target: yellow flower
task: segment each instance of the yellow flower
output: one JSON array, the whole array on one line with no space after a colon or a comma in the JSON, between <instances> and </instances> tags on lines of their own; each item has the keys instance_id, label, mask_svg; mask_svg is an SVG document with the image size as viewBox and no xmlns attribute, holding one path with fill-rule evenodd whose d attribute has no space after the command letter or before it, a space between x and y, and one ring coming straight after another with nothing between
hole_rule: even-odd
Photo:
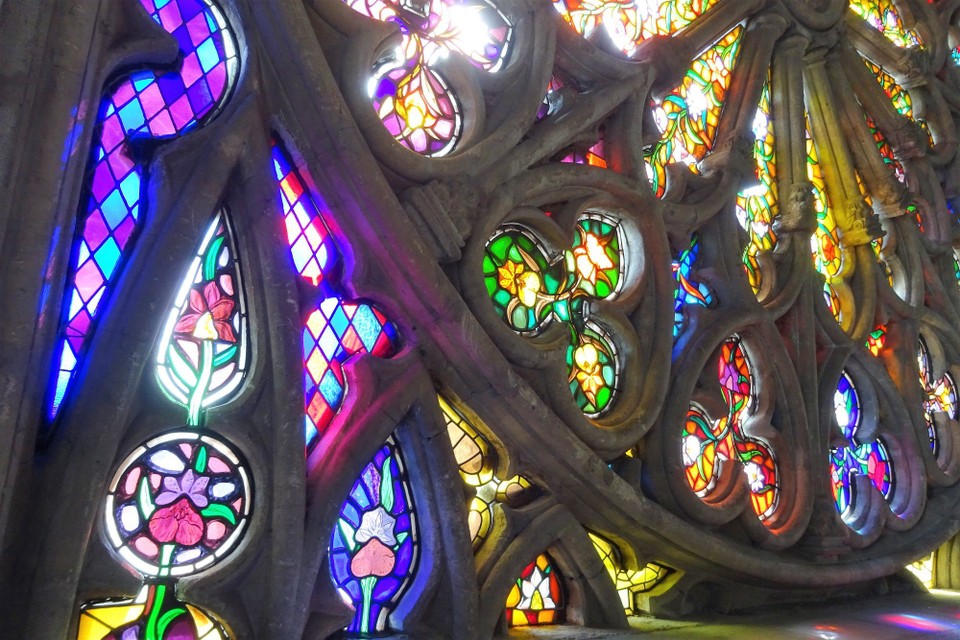
<instances>
[{"instance_id":1,"label":"yellow flower","mask_svg":"<svg viewBox=\"0 0 960 640\"><path fill-rule=\"evenodd\" d=\"M607 242L602 241L595 235L587 232L584 242L576 246L573 251L576 262L577 269L581 277L595 284L597 279L598 271L613 268L615 265L605 251Z\"/></svg>"},{"instance_id":2,"label":"yellow flower","mask_svg":"<svg viewBox=\"0 0 960 640\"><path fill-rule=\"evenodd\" d=\"M498 268L498 277L500 286L511 294L518 297L521 303L531 308L536 302L541 283L539 275L533 271L526 271L524 264L508 261L503 266Z\"/></svg>"},{"instance_id":3,"label":"yellow flower","mask_svg":"<svg viewBox=\"0 0 960 640\"><path fill-rule=\"evenodd\" d=\"M584 393L591 403L596 403L596 393L605 386L597 348L591 344L584 344L575 349L573 358L576 369L575 376Z\"/></svg>"}]
</instances>

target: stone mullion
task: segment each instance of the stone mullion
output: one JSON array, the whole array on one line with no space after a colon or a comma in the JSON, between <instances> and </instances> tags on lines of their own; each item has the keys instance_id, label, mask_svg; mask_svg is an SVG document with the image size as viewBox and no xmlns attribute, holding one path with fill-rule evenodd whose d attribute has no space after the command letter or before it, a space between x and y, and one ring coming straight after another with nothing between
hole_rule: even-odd
<instances>
[{"instance_id":1,"label":"stone mullion","mask_svg":"<svg viewBox=\"0 0 960 640\"><path fill-rule=\"evenodd\" d=\"M899 74L903 74L904 69L915 66L916 62L910 62L918 56L925 59L926 53L919 49L915 48L904 49L900 48L871 26L852 10L848 10L844 22L849 39L856 49L873 62L885 68L888 72L892 70Z\"/></svg>"},{"instance_id":2,"label":"stone mullion","mask_svg":"<svg viewBox=\"0 0 960 640\"><path fill-rule=\"evenodd\" d=\"M876 123L884 128L891 129L901 126L903 120L910 120L898 111L884 91L877 79L867 66L864 59L856 49L846 43L840 46L838 55L845 67L846 76L859 99L869 105L869 113Z\"/></svg>"},{"instance_id":3,"label":"stone mullion","mask_svg":"<svg viewBox=\"0 0 960 640\"><path fill-rule=\"evenodd\" d=\"M807 56L805 70L805 94L810 126L819 158L826 185L826 189L844 244L850 248L868 244L879 235L879 223L867 206L859 189L850 152L846 144L844 132L834 115L838 112L836 100L826 66L824 49L818 49Z\"/></svg>"},{"instance_id":4,"label":"stone mullion","mask_svg":"<svg viewBox=\"0 0 960 640\"><path fill-rule=\"evenodd\" d=\"M863 115L864 109L851 92L838 92L836 96L839 108L838 115L848 136L852 158L871 198L874 211L884 218L896 217L904 214L910 197L906 188L892 176L891 169L887 167L877 150L876 143ZM833 86L842 87L852 83L846 69L853 67L867 69L857 60L850 60L850 56L832 55L827 63L827 73Z\"/></svg>"},{"instance_id":5,"label":"stone mullion","mask_svg":"<svg viewBox=\"0 0 960 640\"><path fill-rule=\"evenodd\" d=\"M743 176L752 175L754 166L753 157L753 139L751 128L766 78L775 42L788 25L780 15L767 14L752 22L743 37L737 63L718 126L717 142L714 150L702 163L704 169L736 163L737 148L747 151L741 157L744 166L734 167Z\"/></svg>"},{"instance_id":6,"label":"stone mullion","mask_svg":"<svg viewBox=\"0 0 960 640\"><path fill-rule=\"evenodd\" d=\"M771 119L774 135L778 196L778 232L799 232L804 236L801 240L801 251L808 252L808 236L815 227L815 216L812 205L812 185L808 178L805 113L803 98L804 85L802 57L809 41L800 35L792 35L778 42L772 62L770 79Z\"/></svg>"}]
</instances>

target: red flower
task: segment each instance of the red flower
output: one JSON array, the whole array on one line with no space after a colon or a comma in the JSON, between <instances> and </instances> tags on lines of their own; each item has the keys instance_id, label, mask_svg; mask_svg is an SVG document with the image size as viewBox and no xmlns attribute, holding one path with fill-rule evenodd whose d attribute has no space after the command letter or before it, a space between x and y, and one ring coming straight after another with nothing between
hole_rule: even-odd
<instances>
[{"instance_id":1,"label":"red flower","mask_svg":"<svg viewBox=\"0 0 960 640\"><path fill-rule=\"evenodd\" d=\"M395 565L395 556L393 551L382 543L379 539L374 537L370 539L357 553L351 561L350 569L354 576L361 578L372 575L380 577L388 575Z\"/></svg>"},{"instance_id":2,"label":"red flower","mask_svg":"<svg viewBox=\"0 0 960 640\"><path fill-rule=\"evenodd\" d=\"M196 544L202 539L204 527L202 517L191 505L187 498L183 498L171 506L155 511L149 522L149 531L158 543L168 543L174 541L183 546L192 546Z\"/></svg>"},{"instance_id":3,"label":"red flower","mask_svg":"<svg viewBox=\"0 0 960 640\"><path fill-rule=\"evenodd\" d=\"M235 304L233 300L222 295L220 290L215 282L209 282L204 286L202 295L195 287L190 290L190 312L182 314L173 331L182 334L187 334L202 340L220 340L226 342L237 342L232 327L228 321L232 315Z\"/></svg>"}]
</instances>

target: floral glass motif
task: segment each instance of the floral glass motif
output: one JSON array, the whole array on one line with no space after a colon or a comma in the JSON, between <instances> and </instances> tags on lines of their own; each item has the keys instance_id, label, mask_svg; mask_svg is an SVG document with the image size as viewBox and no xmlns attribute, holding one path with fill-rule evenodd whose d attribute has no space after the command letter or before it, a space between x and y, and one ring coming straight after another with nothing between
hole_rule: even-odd
<instances>
[{"instance_id":1,"label":"floral glass motif","mask_svg":"<svg viewBox=\"0 0 960 640\"><path fill-rule=\"evenodd\" d=\"M849 5L851 10L866 21L870 25L899 47L906 48L920 46L921 42L918 36L913 30L909 30L904 27L901 17L892 0L852 0Z\"/></svg>"},{"instance_id":2,"label":"floral glass motif","mask_svg":"<svg viewBox=\"0 0 960 640\"><path fill-rule=\"evenodd\" d=\"M509 592L506 603L507 622L509 626L541 625L562 622L565 615L566 595L563 589L561 577L549 555L542 553L523 569Z\"/></svg>"},{"instance_id":3,"label":"floral glass motif","mask_svg":"<svg viewBox=\"0 0 960 640\"><path fill-rule=\"evenodd\" d=\"M864 59L866 66L876 77L878 82L896 110L902 115L915 121L926 133L930 147L934 144L929 130L925 122L916 118L913 109L913 101L909 91L899 84L894 77L889 74L880 66L865 58ZM875 126L871 119L867 116L868 123L884 159L889 164L893 164L888 159L888 154L892 156L892 150ZM899 180L904 181L902 168L897 162L893 168Z\"/></svg>"},{"instance_id":4,"label":"floral glass motif","mask_svg":"<svg viewBox=\"0 0 960 640\"><path fill-rule=\"evenodd\" d=\"M749 485L752 507L761 521L767 520L775 512L779 498L778 478L779 470L773 452L768 444L759 439L745 435L744 424L755 409L752 368L738 336L731 336L722 345L717 369L721 393L728 408L728 414L714 421L700 404L691 402L681 437L682 455L687 482L697 496L705 499L718 484L722 461L738 460Z\"/></svg>"},{"instance_id":5,"label":"floral glass motif","mask_svg":"<svg viewBox=\"0 0 960 640\"><path fill-rule=\"evenodd\" d=\"M234 236L228 216L222 211L215 216L181 285L175 301L168 315L157 356L157 374L161 387L170 398L188 409L188 425L199 425L202 410L228 401L239 387L247 367L247 337L245 304Z\"/></svg>"},{"instance_id":6,"label":"floral glass motif","mask_svg":"<svg viewBox=\"0 0 960 640\"><path fill-rule=\"evenodd\" d=\"M748 232L748 241L743 254L744 267L749 283L755 294L759 294L763 286L763 276L759 257L761 253L772 251L776 245L777 239L773 229L773 223L778 210L774 136L770 116L769 73L768 82L764 84L759 104L753 121L754 147L754 155L758 184L742 191L737 195L736 213L739 223Z\"/></svg>"},{"instance_id":7,"label":"floral glass motif","mask_svg":"<svg viewBox=\"0 0 960 640\"><path fill-rule=\"evenodd\" d=\"M893 464L885 443L879 438L871 442L862 442L856 437L861 421L861 406L858 393L850 375L845 370L840 377L834 397L835 418L847 445L830 449L831 481L834 500L842 518L846 520L852 514L857 498L857 484L852 480L856 475L864 476L889 501L895 489Z\"/></svg>"},{"instance_id":8,"label":"floral glass motif","mask_svg":"<svg viewBox=\"0 0 960 640\"><path fill-rule=\"evenodd\" d=\"M345 4L361 14L383 22L398 25L402 41L394 51L376 63L369 84L369 93L378 116L393 137L412 151L427 156L441 156L450 153L460 139L462 126L461 107L448 82L437 68L437 62L451 53L463 56L473 66L490 73L499 71L507 61L512 35L512 25L503 13L487 0L344 0Z\"/></svg>"},{"instance_id":9,"label":"floral glass motif","mask_svg":"<svg viewBox=\"0 0 960 640\"><path fill-rule=\"evenodd\" d=\"M952 376L946 371L939 379L934 380L932 360L926 343L921 336L918 342L918 362L920 383L924 394L923 411L928 432L929 444L934 456L938 455L941 440L938 428L934 418L934 413L945 413L953 420L957 420L958 416L957 390Z\"/></svg>"},{"instance_id":10,"label":"floral glass motif","mask_svg":"<svg viewBox=\"0 0 960 640\"><path fill-rule=\"evenodd\" d=\"M535 336L556 320L566 324L570 331L570 344L567 351L568 381L575 399L583 412L590 417L596 417L608 410L615 396L619 364L616 347L604 330L589 319L586 303L591 299L612 300L618 295L626 268L623 232L616 220L597 213L586 213L577 223L572 247L551 259L547 251L527 229L515 224L508 224L498 229L487 243L483 264L485 284L497 313L510 328L522 335Z\"/></svg>"},{"instance_id":11,"label":"floral glass motif","mask_svg":"<svg viewBox=\"0 0 960 640\"><path fill-rule=\"evenodd\" d=\"M592 39L601 28L617 48L628 56L633 54L638 44L644 40L659 35L671 35L691 23L705 11L715 4L717 0L553 0L554 8L562 15L564 20L586 39Z\"/></svg>"},{"instance_id":12,"label":"floral glass motif","mask_svg":"<svg viewBox=\"0 0 960 640\"><path fill-rule=\"evenodd\" d=\"M391 436L362 471L341 508L338 522L334 528L329 550L331 576L343 599L354 608L356 614L346 630L352 633L375 633L387 629L387 618L407 588L417 568L419 545L416 515L407 481L406 467L398 444Z\"/></svg>"},{"instance_id":13,"label":"floral glass motif","mask_svg":"<svg viewBox=\"0 0 960 640\"><path fill-rule=\"evenodd\" d=\"M236 79L239 65L235 40L219 7L210 0L139 0L148 15L176 39L180 52L180 61L174 70L141 69L114 79L101 101L85 182L85 194L79 208L77 231L64 301L65 310L56 359L57 363L48 410L49 418L56 417L91 336L100 311L132 247L141 224L146 162L134 157L133 146L147 140L165 140L181 136L209 121L221 109Z\"/></svg>"},{"instance_id":14,"label":"floral glass motif","mask_svg":"<svg viewBox=\"0 0 960 640\"><path fill-rule=\"evenodd\" d=\"M646 564L641 570L637 571L624 568L620 556L619 550L612 542L597 534L589 532L589 536L616 588L623 607L627 615L637 615L640 611L635 602L635 596L641 593L648 592L658 585L671 572L668 568L653 562Z\"/></svg>"},{"instance_id":15,"label":"floral glass motif","mask_svg":"<svg viewBox=\"0 0 960 640\"><path fill-rule=\"evenodd\" d=\"M109 544L119 557L145 578L145 584L136 598L105 600L87 603L82 607L78 639L103 638L110 640L211 640L227 637L224 627L207 612L177 599L175 587L177 578L202 573L223 560L234 551L248 528L253 494L247 468L233 448L206 431L182 431L163 434L139 446L121 463L110 482L104 511L105 527Z\"/></svg>"},{"instance_id":16,"label":"floral glass motif","mask_svg":"<svg viewBox=\"0 0 960 640\"><path fill-rule=\"evenodd\" d=\"M222 623L209 613L191 604L178 602L169 593L169 588L164 585L145 585L135 598L106 600L87 603L82 606L78 628L77 640L146 640L151 637L146 629L131 624L157 610L157 621L164 615L181 607L185 609L191 620L187 622L181 614L179 624L174 625L166 624L162 629L156 628L152 640L171 638L184 638L183 631L190 640L228 640L229 636ZM151 611L145 612L148 602L154 607ZM119 635L120 630L128 635ZM192 620L192 629L188 627Z\"/></svg>"},{"instance_id":17,"label":"floral glass motif","mask_svg":"<svg viewBox=\"0 0 960 640\"><path fill-rule=\"evenodd\" d=\"M272 150L274 174L278 182L278 203L282 214L294 269L317 290L323 301L308 317L302 334L305 396L305 436L308 451L314 446L319 436L334 418L342 405L347 391L342 364L357 353L369 353L378 357L389 357L395 353L399 342L397 329L380 310L371 305L343 299L336 286L341 258L332 234L323 217L329 213L323 202L318 204L306 188L305 173L293 165L289 155L276 140Z\"/></svg>"},{"instance_id":18,"label":"floral glass motif","mask_svg":"<svg viewBox=\"0 0 960 640\"><path fill-rule=\"evenodd\" d=\"M106 504L106 528L110 544L125 561L145 576L180 576L193 575L212 565L233 549L245 531L250 512L252 494L248 473L239 458L228 445L208 434L200 432L173 432L158 437L139 447L128 456L111 482Z\"/></svg>"},{"instance_id":19,"label":"floral glass motif","mask_svg":"<svg viewBox=\"0 0 960 640\"><path fill-rule=\"evenodd\" d=\"M721 113L738 56L743 27L737 26L696 59L688 70L681 84L661 100L653 102L653 115L662 136L646 153L647 173L656 198L663 197L666 192L666 164L681 162L696 170L695 165L712 149Z\"/></svg>"},{"instance_id":20,"label":"floral glass motif","mask_svg":"<svg viewBox=\"0 0 960 640\"><path fill-rule=\"evenodd\" d=\"M693 234L689 248L681 252L679 258L672 263L673 274L676 281L674 304L674 316L673 337L677 338L682 332L686 323L686 308L690 305L697 305L705 307L713 306L715 297L711 289L704 282L697 282L692 279L692 273L699 254L699 238L697 234Z\"/></svg>"},{"instance_id":21,"label":"floral glass motif","mask_svg":"<svg viewBox=\"0 0 960 640\"><path fill-rule=\"evenodd\" d=\"M494 473L494 449L471 421L442 397L437 397L447 426L447 430L462 480L476 492L469 504L468 525L474 549L478 548L490 532L493 520L493 512L496 504L506 502L531 488L532 484L525 478L519 475L507 480L501 480Z\"/></svg>"}]
</instances>

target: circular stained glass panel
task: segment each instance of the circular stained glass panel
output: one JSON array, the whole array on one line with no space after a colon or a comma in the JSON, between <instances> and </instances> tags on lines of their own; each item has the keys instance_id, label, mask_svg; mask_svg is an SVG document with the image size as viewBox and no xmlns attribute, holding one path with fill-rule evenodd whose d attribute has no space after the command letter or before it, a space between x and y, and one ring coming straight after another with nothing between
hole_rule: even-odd
<instances>
[{"instance_id":1,"label":"circular stained glass panel","mask_svg":"<svg viewBox=\"0 0 960 640\"><path fill-rule=\"evenodd\" d=\"M247 469L237 452L230 445L206 432L175 431L158 436L139 446L126 457L111 479L105 506L105 524L109 544L125 562L145 576L183 576L196 574L216 564L234 550L248 527L251 509L252 489Z\"/></svg>"}]
</instances>

